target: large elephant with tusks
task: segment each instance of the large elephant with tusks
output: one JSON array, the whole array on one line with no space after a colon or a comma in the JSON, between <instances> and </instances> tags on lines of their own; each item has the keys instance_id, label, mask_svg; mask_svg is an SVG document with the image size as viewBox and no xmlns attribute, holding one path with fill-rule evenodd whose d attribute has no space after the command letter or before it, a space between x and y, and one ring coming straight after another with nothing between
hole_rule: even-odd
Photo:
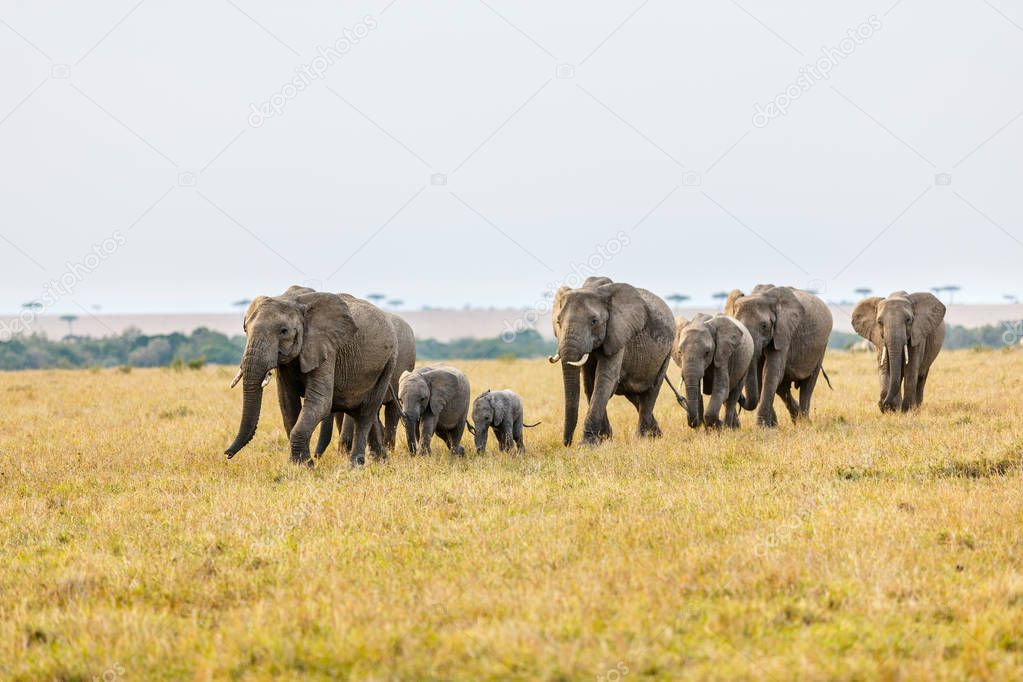
<instances>
[{"instance_id":1,"label":"large elephant with tusks","mask_svg":"<svg viewBox=\"0 0 1023 682\"><path fill-rule=\"evenodd\" d=\"M232 385L242 382L244 393L242 416L237 436L225 452L229 460L249 443L255 434L260 414L263 390L276 369L279 402L285 429L289 436L291 462L312 465L308 443L313 430L329 414L341 412L354 417L358 425L351 454L351 465L364 465L366 447L390 381L396 359L396 339L394 329L383 311L366 301L348 295L312 291L303 287L292 287L279 297L256 297L247 310L243 328L248 338L239 371ZM375 454L384 455L377 429L372 444Z\"/></svg>"},{"instance_id":2,"label":"large elephant with tusks","mask_svg":"<svg viewBox=\"0 0 1023 682\"><path fill-rule=\"evenodd\" d=\"M607 405L612 395L624 395L636 408L639 414L639 435L644 436L660 436L661 432L653 411L668 365L674 334L674 321L671 310L664 301L651 292L602 277L590 277L578 288L561 287L555 296L552 313L553 328L557 343L557 353L548 360L562 365L565 400L564 445L571 445L577 424L581 378L589 405L583 428L583 443L594 444L613 435L607 415Z\"/></svg>"}]
</instances>

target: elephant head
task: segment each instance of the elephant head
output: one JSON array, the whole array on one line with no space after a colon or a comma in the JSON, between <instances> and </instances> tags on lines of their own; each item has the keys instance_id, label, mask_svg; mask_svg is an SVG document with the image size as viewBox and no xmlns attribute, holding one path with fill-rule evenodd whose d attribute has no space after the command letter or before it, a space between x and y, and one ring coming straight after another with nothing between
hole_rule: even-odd
<instances>
[{"instance_id":1,"label":"elephant head","mask_svg":"<svg viewBox=\"0 0 1023 682\"><path fill-rule=\"evenodd\" d=\"M691 321L680 317L676 322L676 333L672 351L673 360L682 370L683 386L678 387L685 392L688 424L693 428L699 427L704 419L703 400L701 396L701 384L703 394L709 395L713 392L715 371L719 369L727 369L733 355L743 339L742 331L731 321L721 324L722 317L715 318L705 314L697 314Z\"/></svg>"},{"instance_id":2,"label":"elephant head","mask_svg":"<svg viewBox=\"0 0 1023 682\"><path fill-rule=\"evenodd\" d=\"M881 369L888 368L888 382L881 404L882 411L895 411L901 407L901 386L905 366L908 362L909 348L919 346L943 321L946 309L938 298L927 292L910 294L901 291L892 293L888 298L870 297L857 304L852 315L852 324L857 333L871 341L880 353L879 362Z\"/></svg>"},{"instance_id":3,"label":"elephant head","mask_svg":"<svg viewBox=\"0 0 1023 682\"><path fill-rule=\"evenodd\" d=\"M481 454L485 453L490 428L495 424L496 410L491 395L492 391L488 390L474 400L472 408L472 417L476 451Z\"/></svg>"},{"instance_id":4,"label":"elephant head","mask_svg":"<svg viewBox=\"0 0 1023 682\"><path fill-rule=\"evenodd\" d=\"M749 296L737 289L730 293L726 302L725 313L736 318L750 331L754 344L754 352L752 364L746 378L744 394L740 401L742 408L750 411L755 410L759 402L765 354L769 349L786 354L805 313L790 287L776 287L772 285L758 285Z\"/></svg>"},{"instance_id":5,"label":"elephant head","mask_svg":"<svg viewBox=\"0 0 1023 682\"><path fill-rule=\"evenodd\" d=\"M298 361L301 374L310 373L331 357L335 356L342 345L355 334L357 327L344 301L338 295L297 290L293 287L285 295L278 297L258 296L250 305L246 313L243 327L247 340L239 371L232 386L241 381L244 391L242 416L238 433L233 443L226 451L228 458L232 457L250 442L255 433L259 418L263 391L276 368Z\"/></svg>"},{"instance_id":6,"label":"elephant head","mask_svg":"<svg viewBox=\"0 0 1023 682\"><path fill-rule=\"evenodd\" d=\"M552 310L553 329L558 343L556 354L548 359L552 363L562 362L565 390L565 443L570 442L578 419L579 385L579 367L585 366L592 353L600 352L605 356L613 356L622 351L628 342L646 326L648 313L646 305L636 289L628 284L612 282L606 278L589 278L581 288L560 287L555 297Z\"/></svg>"}]
</instances>

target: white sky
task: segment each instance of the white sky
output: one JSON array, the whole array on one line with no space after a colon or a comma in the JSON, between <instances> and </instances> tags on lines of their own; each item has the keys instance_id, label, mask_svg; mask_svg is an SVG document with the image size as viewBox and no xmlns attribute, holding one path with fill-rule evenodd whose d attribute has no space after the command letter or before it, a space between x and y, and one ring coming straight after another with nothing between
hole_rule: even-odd
<instances>
[{"instance_id":1,"label":"white sky","mask_svg":"<svg viewBox=\"0 0 1023 682\"><path fill-rule=\"evenodd\" d=\"M412 306L529 305L623 230L630 242L600 268L607 275L665 294L678 291L704 303L715 291L767 282L817 288L838 300L864 284L880 292L958 283L962 300L999 301L1005 293L1023 294L1023 208L1020 187L1023 146L1023 10L1007 0L836 2L639 0L624 2L473 0L314 2L295 4L252 0L132 0L83 3L0 0L0 312L13 312L116 231L126 240L49 308L60 313L100 305L105 312L222 311L233 301L300 283L362 295L379 290ZM266 101L318 53L369 16L375 27L342 58L258 129L249 125L250 104ZM881 26L765 127L753 126L754 106L769 101L873 14ZM434 173L447 174L447 185L430 185ZM938 173L950 173L951 185L935 184Z\"/></svg>"}]
</instances>

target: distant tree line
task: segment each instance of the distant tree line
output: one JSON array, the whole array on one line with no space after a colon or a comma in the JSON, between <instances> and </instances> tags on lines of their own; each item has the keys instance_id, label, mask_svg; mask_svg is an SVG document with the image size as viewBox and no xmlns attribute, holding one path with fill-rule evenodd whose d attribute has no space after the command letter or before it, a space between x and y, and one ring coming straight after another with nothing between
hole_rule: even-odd
<instances>
[{"instance_id":1,"label":"distant tree line","mask_svg":"<svg viewBox=\"0 0 1023 682\"><path fill-rule=\"evenodd\" d=\"M129 329L121 334L100 338L69 336L56 341L41 335L19 336L0 342L0 370L106 367L162 367L173 366L198 368L206 364L236 365L240 362L245 344L245 336L230 336L201 327L190 334L146 335L135 329ZM546 357L554 352L555 344L530 328L509 338L474 339L467 338L444 342L433 339L417 340L418 359L425 361L464 359L525 358ZM1019 343L1023 323L1013 322L974 328L949 326L944 347L950 349L980 347L999 348ZM856 334L835 331L830 335L829 348L840 350L852 348L863 340Z\"/></svg>"}]
</instances>

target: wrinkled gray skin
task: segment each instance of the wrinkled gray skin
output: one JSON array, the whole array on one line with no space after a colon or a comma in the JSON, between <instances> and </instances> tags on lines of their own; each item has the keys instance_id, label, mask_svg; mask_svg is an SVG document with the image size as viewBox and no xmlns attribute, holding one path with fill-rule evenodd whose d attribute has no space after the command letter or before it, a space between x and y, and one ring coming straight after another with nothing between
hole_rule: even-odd
<instances>
[{"instance_id":1,"label":"wrinkled gray skin","mask_svg":"<svg viewBox=\"0 0 1023 682\"><path fill-rule=\"evenodd\" d=\"M773 403L775 394L782 398L793 421L808 418L813 393L822 365L833 323L831 312L823 301L809 292L792 288L758 284L748 296L737 290L732 291L726 303L725 313L738 319L750 331L754 344L753 365L748 373L744 393L739 404L746 410L757 410L757 423L763 426L776 427L778 422ZM799 389L799 402L795 401L791 392L793 386Z\"/></svg>"},{"instance_id":2,"label":"wrinkled gray skin","mask_svg":"<svg viewBox=\"0 0 1023 682\"><path fill-rule=\"evenodd\" d=\"M377 416L378 426L374 426L371 435L377 428L381 429L384 449L393 452L396 442L396 436L400 415L400 410L397 399L399 378L403 372L413 370L416 363L416 342L412 328L407 322L397 315L385 312L395 332L397 343L397 355L391 383L384 400L384 423L379 426L379 416ZM345 452L351 451L356 425L354 419L339 413L325 419L321 426L316 452L318 458L329 448L333 431L333 421L336 420L341 439L339 447Z\"/></svg>"},{"instance_id":3,"label":"wrinkled gray skin","mask_svg":"<svg viewBox=\"0 0 1023 682\"><path fill-rule=\"evenodd\" d=\"M396 354L395 332L383 312L368 302L351 296L318 292L302 287L292 287L280 297L257 297L246 312L244 325L247 341L239 373L244 389L243 409L238 434L226 453L229 459L250 442L255 433L260 413L264 381L276 369L278 396L285 429L289 436L292 462L312 465L309 449L310 436L316 425L333 412L342 412L355 417L358 422L351 455L352 465L364 465L367 442L393 372ZM374 436L374 448L382 455L380 439Z\"/></svg>"},{"instance_id":4,"label":"wrinkled gray skin","mask_svg":"<svg viewBox=\"0 0 1023 682\"><path fill-rule=\"evenodd\" d=\"M462 372L452 367L443 366L421 368L401 375L399 383L399 395L410 453L414 455L418 452L430 454L432 437L436 434L455 455L465 454L460 442L466 426L470 400L470 388L468 380Z\"/></svg>"},{"instance_id":5,"label":"wrinkled gray skin","mask_svg":"<svg viewBox=\"0 0 1023 682\"><path fill-rule=\"evenodd\" d=\"M674 332L674 320L670 309L665 302L649 291L602 277L590 277L578 289L560 288L554 299L552 317L554 333L558 343L557 353L548 361L562 364L565 399L564 445L571 445L578 420L580 374L589 404L583 430L583 443L592 445L613 435L607 416L607 403L613 395L623 395L636 407L639 414L639 435L658 436L662 433L652 413L668 366Z\"/></svg>"},{"instance_id":6,"label":"wrinkled gray skin","mask_svg":"<svg viewBox=\"0 0 1023 682\"><path fill-rule=\"evenodd\" d=\"M926 382L932 364L942 348L946 329L944 318L946 308L934 295L924 292L910 294L901 291L890 294L888 298L870 297L857 304L852 315L852 323L856 332L875 345L877 351L880 385L879 406L882 412L902 410L907 411L922 404Z\"/></svg>"},{"instance_id":7,"label":"wrinkled gray skin","mask_svg":"<svg viewBox=\"0 0 1023 682\"><path fill-rule=\"evenodd\" d=\"M485 453L489 433L492 429L498 441L499 450L503 452L511 449L514 445L520 453L525 451L522 428L536 426L524 424L522 399L516 392L507 389L498 391L487 391L476 398L472 407L472 417L476 451L481 454Z\"/></svg>"},{"instance_id":8,"label":"wrinkled gray skin","mask_svg":"<svg viewBox=\"0 0 1023 682\"><path fill-rule=\"evenodd\" d=\"M724 426L739 428L738 403L753 356L753 340L748 330L737 319L721 314L713 316L698 314L691 320L678 317L672 355L675 362L682 370L682 384L679 388L686 396L688 425L696 429L702 424L709 428L720 427L720 406L725 405ZM705 412L700 390L702 385L704 395L711 396Z\"/></svg>"}]
</instances>

